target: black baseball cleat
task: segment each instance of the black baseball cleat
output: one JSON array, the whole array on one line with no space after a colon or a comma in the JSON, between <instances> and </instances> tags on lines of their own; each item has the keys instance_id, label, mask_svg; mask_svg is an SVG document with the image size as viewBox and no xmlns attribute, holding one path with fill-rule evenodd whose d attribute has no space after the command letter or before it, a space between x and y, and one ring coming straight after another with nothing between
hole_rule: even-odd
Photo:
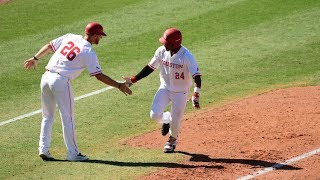
<instances>
[{"instance_id":1,"label":"black baseball cleat","mask_svg":"<svg viewBox=\"0 0 320 180\"><path fill-rule=\"evenodd\" d=\"M47 161L51 161L55 159L51 156L51 155L49 151L48 152L42 153L39 154L39 156L43 159L41 160Z\"/></svg>"},{"instance_id":2,"label":"black baseball cleat","mask_svg":"<svg viewBox=\"0 0 320 180\"><path fill-rule=\"evenodd\" d=\"M169 131L170 127L170 124L164 123L163 123L161 131L162 135L163 136L167 135Z\"/></svg>"}]
</instances>

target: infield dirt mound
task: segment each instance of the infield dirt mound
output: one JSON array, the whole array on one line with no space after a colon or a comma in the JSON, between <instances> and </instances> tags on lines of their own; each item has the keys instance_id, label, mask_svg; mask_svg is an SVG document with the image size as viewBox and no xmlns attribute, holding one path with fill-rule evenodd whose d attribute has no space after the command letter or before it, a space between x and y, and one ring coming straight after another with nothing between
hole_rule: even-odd
<instances>
[{"instance_id":1,"label":"infield dirt mound","mask_svg":"<svg viewBox=\"0 0 320 180\"><path fill-rule=\"evenodd\" d=\"M161 170L144 177L139 177L139 179L235 179L274 165L278 163L316 149L320 147L320 86L312 86L310 87L298 87L271 91L254 97L231 103L220 108L208 109L189 114L185 118L182 124L181 134L179 138L179 142L176 149L176 153L182 153L185 157L185 161L178 163L182 166L175 166ZM264 175L258 176L257 179L320 179L320 155L318 154ZM161 151L167 138L161 136L160 131L154 131L135 138L124 143L136 147L152 148Z\"/></svg>"}]
</instances>

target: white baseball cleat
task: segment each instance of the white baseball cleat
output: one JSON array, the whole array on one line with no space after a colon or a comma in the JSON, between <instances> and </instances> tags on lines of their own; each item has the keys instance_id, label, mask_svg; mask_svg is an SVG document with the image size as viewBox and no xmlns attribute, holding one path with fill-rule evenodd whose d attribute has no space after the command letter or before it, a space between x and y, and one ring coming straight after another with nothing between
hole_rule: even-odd
<instances>
[{"instance_id":1,"label":"white baseball cleat","mask_svg":"<svg viewBox=\"0 0 320 180\"><path fill-rule=\"evenodd\" d=\"M75 162L76 161L85 161L89 159L89 158L84 155L83 156L80 152L79 154L75 155L68 154L66 160Z\"/></svg>"},{"instance_id":2,"label":"white baseball cleat","mask_svg":"<svg viewBox=\"0 0 320 180\"><path fill-rule=\"evenodd\" d=\"M170 136L168 141L166 143L163 150L164 153L173 153L177 143L176 138Z\"/></svg>"}]
</instances>

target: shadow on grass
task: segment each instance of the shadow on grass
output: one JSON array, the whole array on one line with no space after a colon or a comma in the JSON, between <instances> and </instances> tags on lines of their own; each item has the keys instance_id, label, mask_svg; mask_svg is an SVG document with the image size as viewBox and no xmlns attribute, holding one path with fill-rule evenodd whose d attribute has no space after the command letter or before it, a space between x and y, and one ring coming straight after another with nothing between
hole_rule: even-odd
<instances>
[{"instance_id":1,"label":"shadow on grass","mask_svg":"<svg viewBox=\"0 0 320 180\"><path fill-rule=\"evenodd\" d=\"M296 167L288 165L280 164L279 164L275 162L270 162L261 160L243 159L239 159L217 158L211 158L207 155L201 154L190 153L182 151L177 151L174 153L178 153L190 156L189 162L211 162L215 163L238 164L243 164L250 165L255 168L268 167L274 167L275 169L284 170L298 170L303 168ZM217 165L193 165L180 163L162 162L124 162L118 161L100 160L90 159L86 161L82 161L82 163L91 163L111 165L115 166L132 167L153 167L176 168L199 168L203 167L206 168L219 169L223 169L224 167L225 166ZM49 161L70 162L66 160L54 159L50 159L52 160L47 160Z\"/></svg>"},{"instance_id":2,"label":"shadow on grass","mask_svg":"<svg viewBox=\"0 0 320 180\"><path fill-rule=\"evenodd\" d=\"M201 168L199 167L218 169L222 169L225 167L218 165L218 166L196 165L192 165L176 163L166 162L123 162L115 161L97 160L89 160L83 162L90 163L95 163L112 165L117 166L136 167L156 167L175 168Z\"/></svg>"},{"instance_id":3,"label":"shadow on grass","mask_svg":"<svg viewBox=\"0 0 320 180\"><path fill-rule=\"evenodd\" d=\"M289 165L279 164L275 162L270 162L261 160L243 159L237 159L217 158L211 158L207 155L201 154L195 154L182 151L178 151L175 153L178 153L191 156L189 160L189 161L196 162L211 162L218 163L237 164L243 164L250 165L254 167L260 168L261 167L274 167L275 169L284 170L298 170L303 169Z\"/></svg>"}]
</instances>

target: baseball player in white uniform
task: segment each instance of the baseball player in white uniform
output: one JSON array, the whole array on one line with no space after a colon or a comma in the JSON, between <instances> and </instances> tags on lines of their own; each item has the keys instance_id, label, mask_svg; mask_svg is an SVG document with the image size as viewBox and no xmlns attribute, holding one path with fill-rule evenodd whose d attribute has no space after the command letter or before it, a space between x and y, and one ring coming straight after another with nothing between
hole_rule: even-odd
<instances>
[{"instance_id":1,"label":"baseball player in white uniform","mask_svg":"<svg viewBox=\"0 0 320 180\"><path fill-rule=\"evenodd\" d=\"M194 92L192 98L193 105L195 109L199 109L199 96L201 85L201 75L197 64L192 54L182 44L182 36L180 30L174 28L170 28L165 31L163 35L159 40L163 45L158 48L150 62L135 76L129 77L123 77L127 83L134 83L147 76L155 70L155 69L160 68L160 86L156 94L155 94L150 113L151 119L155 120L162 125L162 135L165 136L170 132L170 136L164 147L163 151L166 153L173 153L176 146L182 120L188 98L189 89L192 85L192 77L194 80ZM165 108L171 101L172 103L170 112L164 112Z\"/></svg>"},{"instance_id":2,"label":"baseball player in white uniform","mask_svg":"<svg viewBox=\"0 0 320 180\"><path fill-rule=\"evenodd\" d=\"M54 52L46 67L46 71L43 75L41 81L41 90L42 118L39 146L39 156L44 160L54 160L49 151L51 140L51 135L56 105L58 105L62 122L64 140L67 150L67 154L66 159L69 161L84 161L89 158L82 154L78 150L75 133L74 110L74 97L70 81L79 76L82 71L86 68L91 76L95 76L100 81L106 84L117 88L125 94L131 95L132 93L125 83L119 83L102 73L96 53L92 48L92 44L98 44L102 37L107 35L103 31L102 25L96 22L91 22L86 27L84 36L72 34L70 33L57 38L42 47L35 56L25 61L24 66L26 70L37 67L38 60L50 53L50 52Z\"/></svg>"}]
</instances>

